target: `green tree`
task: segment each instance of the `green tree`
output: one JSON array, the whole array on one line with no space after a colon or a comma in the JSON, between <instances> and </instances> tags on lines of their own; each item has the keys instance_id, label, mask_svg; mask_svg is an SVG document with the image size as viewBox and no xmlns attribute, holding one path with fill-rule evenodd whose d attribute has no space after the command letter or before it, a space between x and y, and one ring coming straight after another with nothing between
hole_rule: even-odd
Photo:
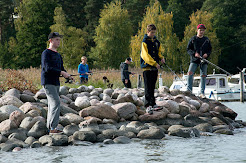
<instances>
[{"instance_id":1,"label":"green tree","mask_svg":"<svg viewBox=\"0 0 246 163\"><path fill-rule=\"evenodd\" d=\"M157 31L156 35L158 39L161 43L161 49L162 55L164 55L167 61L167 64L176 69L174 66L176 66L180 61L179 62L178 47L178 42L179 44L178 37L173 32L173 19L172 21L173 16L172 13L166 13L163 11L159 1L155 1L155 3L149 7L147 7L146 14L143 19L142 23L140 25L140 29L142 30L139 30L137 35L133 36L131 42L131 56L134 60L135 66L139 67L140 63L139 56L140 58L141 43L143 39L143 35L147 33L146 28L148 24L153 24L157 27Z\"/></svg>"},{"instance_id":2,"label":"green tree","mask_svg":"<svg viewBox=\"0 0 246 163\"><path fill-rule=\"evenodd\" d=\"M41 61L41 55L42 51L46 48L47 37L50 32L49 27L53 24L54 9L56 5L55 0L23 0L18 8L18 14L19 18L15 20L15 25L17 32L16 36L17 40L16 52L14 60L16 68L23 68L32 66L35 67L39 66Z\"/></svg>"},{"instance_id":3,"label":"green tree","mask_svg":"<svg viewBox=\"0 0 246 163\"><path fill-rule=\"evenodd\" d=\"M105 6L100 15L99 24L96 28L96 35L94 40L97 46L91 49L90 57L95 59L94 65L97 67L104 68L108 67L111 68L119 68L120 62L124 61L127 56L129 56L129 52L130 48L129 48L132 31L132 25L130 21L129 15L126 9L122 9L121 2L117 1L106 5Z\"/></svg>"},{"instance_id":4,"label":"green tree","mask_svg":"<svg viewBox=\"0 0 246 163\"><path fill-rule=\"evenodd\" d=\"M212 21L214 29L215 29L220 42L220 45L222 50L221 55L219 59L219 65L223 68L232 73L237 73L238 71L237 67L241 68L245 67L245 59L246 61L245 48L246 44L245 39L245 33L246 15L242 13L246 13L246 5L245 1L241 0L232 0L234 1L226 0L206 0L203 5L202 10L212 12L214 16L213 17Z\"/></svg>"},{"instance_id":5,"label":"green tree","mask_svg":"<svg viewBox=\"0 0 246 163\"><path fill-rule=\"evenodd\" d=\"M68 24L66 20L65 15L62 9L62 7L56 7L54 13L55 14L54 19L55 24L50 27L52 31L54 31L58 32L63 35L62 41L60 46L58 50L61 55L63 56L63 60L64 64L67 68L77 68L81 60L81 57L86 54L85 53L86 42L84 38L87 34L87 33L78 28L66 25Z\"/></svg>"},{"instance_id":6,"label":"green tree","mask_svg":"<svg viewBox=\"0 0 246 163\"><path fill-rule=\"evenodd\" d=\"M181 41L183 38L185 27L185 25L189 24L189 16L183 7L183 6L180 1L181 0L169 0L168 2L168 6L166 10L166 12L171 13L172 11L173 17L173 21L174 21L173 25L174 29L174 34L175 32Z\"/></svg>"},{"instance_id":7,"label":"green tree","mask_svg":"<svg viewBox=\"0 0 246 163\"><path fill-rule=\"evenodd\" d=\"M209 59L212 63L217 64L218 64L218 59L220 52L219 40L218 39L216 35L215 28L214 30L211 21L213 17L213 15L212 14L205 11L205 12L198 10L197 12L192 14L190 17L190 21L191 21L190 25L186 26L184 34L184 38L180 44L179 48L180 48L181 55L182 59L182 65L185 71L189 70L188 69L189 64L190 60L190 57L187 52L187 45L192 36L196 35L197 27L198 24L204 24L206 27L205 36L207 36L211 42L212 48L212 52ZM213 71L211 70L215 68L209 65L208 71L210 73Z\"/></svg>"},{"instance_id":8,"label":"green tree","mask_svg":"<svg viewBox=\"0 0 246 163\"><path fill-rule=\"evenodd\" d=\"M13 23L14 21L13 17L14 9L14 4L12 0L0 0L0 43L4 44L8 39L8 38L14 34L14 27Z\"/></svg>"}]
</instances>

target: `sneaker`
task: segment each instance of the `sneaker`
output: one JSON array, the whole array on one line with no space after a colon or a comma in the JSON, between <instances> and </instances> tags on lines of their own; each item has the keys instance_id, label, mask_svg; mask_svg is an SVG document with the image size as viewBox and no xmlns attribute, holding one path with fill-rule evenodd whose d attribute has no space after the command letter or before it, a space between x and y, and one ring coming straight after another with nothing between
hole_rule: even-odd
<instances>
[{"instance_id":1,"label":"sneaker","mask_svg":"<svg viewBox=\"0 0 246 163\"><path fill-rule=\"evenodd\" d=\"M50 130L49 134L62 134L63 132L63 131L55 129L54 130Z\"/></svg>"},{"instance_id":2,"label":"sneaker","mask_svg":"<svg viewBox=\"0 0 246 163\"><path fill-rule=\"evenodd\" d=\"M153 110L152 106L148 106L146 110L146 113L151 114L153 114Z\"/></svg>"},{"instance_id":3,"label":"sneaker","mask_svg":"<svg viewBox=\"0 0 246 163\"><path fill-rule=\"evenodd\" d=\"M152 107L155 111L163 109L162 108L162 107L155 105Z\"/></svg>"},{"instance_id":4,"label":"sneaker","mask_svg":"<svg viewBox=\"0 0 246 163\"><path fill-rule=\"evenodd\" d=\"M206 97L204 94L200 94L199 97L203 99L207 98Z\"/></svg>"}]
</instances>

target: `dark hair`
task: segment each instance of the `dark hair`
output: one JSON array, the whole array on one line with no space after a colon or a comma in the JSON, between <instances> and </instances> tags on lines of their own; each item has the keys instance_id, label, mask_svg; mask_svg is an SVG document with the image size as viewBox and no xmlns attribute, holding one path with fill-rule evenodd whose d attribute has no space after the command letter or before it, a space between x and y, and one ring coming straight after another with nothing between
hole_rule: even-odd
<instances>
[{"instance_id":1,"label":"dark hair","mask_svg":"<svg viewBox=\"0 0 246 163\"><path fill-rule=\"evenodd\" d=\"M154 24L151 24L147 25L147 31L149 32L153 30L156 30L156 26Z\"/></svg>"}]
</instances>

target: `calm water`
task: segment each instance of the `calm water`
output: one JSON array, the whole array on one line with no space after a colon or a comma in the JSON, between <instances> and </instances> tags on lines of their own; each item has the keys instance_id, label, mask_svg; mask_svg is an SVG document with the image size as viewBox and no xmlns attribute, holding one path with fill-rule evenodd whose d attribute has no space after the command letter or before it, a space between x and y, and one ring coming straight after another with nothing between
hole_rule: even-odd
<instances>
[{"instance_id":1,"label":"calm water","mask_svg":"<svg viewBox=\"0 0 246 163\"><path fill-rule=\"evenodd\" d=\"M219 135L208 137L203 136L199 138L192 138L188 139L166 136L166 140L156 140L154 141L146 140L125 145L120 144L108 145L101 147L99 143L91 146L79 146L57 147L44 147L36 149L27 149L17 152L0 152L0 162L6 163L15 162L25 162L38 163L43 162L47 163L52 162L70 162L97 163L107 162L105 163L143 163L166 162L170 163L185 162L207 162L211 163L230 162L246 162L246 128L234 130L234 136L226 135ZM238 113L238 119L246 121L246 104L242 104L238 102L223 103Z\"/></svg>"}]
</instances>

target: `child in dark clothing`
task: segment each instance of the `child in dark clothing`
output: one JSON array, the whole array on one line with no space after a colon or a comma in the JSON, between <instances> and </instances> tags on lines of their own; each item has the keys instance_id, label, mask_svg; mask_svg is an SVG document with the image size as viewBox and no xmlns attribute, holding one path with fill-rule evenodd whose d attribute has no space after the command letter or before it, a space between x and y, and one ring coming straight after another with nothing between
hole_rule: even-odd
<instances>
[{"instance_id":1,"label":"child in dark clothing","mask_svg":"<svg viewBox=\"0 0 246 163\"><path fill-rule=\"evenodd\" d=\"M128 69L128 65L132 63L132 58L128 57L125 61L126 62L122 62L120 66L121 72L121 79L123 83L126 88L131 88L131 82L129 76L130 74L134 75L136 73L129 72Z\"/></svg>"}]
</instances>

